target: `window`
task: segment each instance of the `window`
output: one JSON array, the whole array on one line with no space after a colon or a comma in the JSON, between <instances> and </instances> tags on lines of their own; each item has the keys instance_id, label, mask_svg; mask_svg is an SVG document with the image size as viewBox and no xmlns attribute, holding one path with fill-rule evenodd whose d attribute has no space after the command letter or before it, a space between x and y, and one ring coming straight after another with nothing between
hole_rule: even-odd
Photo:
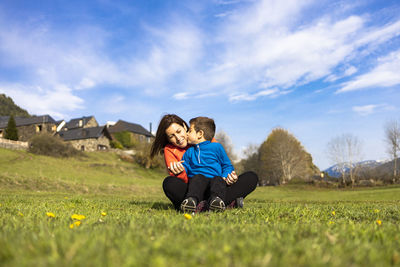
<instances>
[{"instance_id":1,"label":"window","mask_svg":"<svg viewBox=\"0 0 400 267\"><path fill-rule=\"evenodd\" d=\"M81 145L81 149L80 147L81 151L85 151L85 146L83 145Z\"/></svg>"},{"instance_id":2,"label":"window","mask_svg":"<svg viewBox=\"0 0 400 267\"><path fill-rule=\"evenodd\" d=\"M103 145L98 144L100 145L97 146L97 150L107 150L107 146Z\"/></svg>"},{"instance_id":3,"label":"window","mask_svg":"<svg viewBox=\"0 0 400 267\"><path fill-rule=\"evenodd\" d=\"M36 132L41 132L42 130L42 125L36 125Z\"/></svg>"},{"instance_id":4,"label":"window","mask_svg":"<svg viewBox=\"0 0 400 267\"><path fill-rule=\"evenodd\" d=\"M79 120L79 127L82 127L83 125L83 121L81 120Z\"/></svg>"}]
</instances>

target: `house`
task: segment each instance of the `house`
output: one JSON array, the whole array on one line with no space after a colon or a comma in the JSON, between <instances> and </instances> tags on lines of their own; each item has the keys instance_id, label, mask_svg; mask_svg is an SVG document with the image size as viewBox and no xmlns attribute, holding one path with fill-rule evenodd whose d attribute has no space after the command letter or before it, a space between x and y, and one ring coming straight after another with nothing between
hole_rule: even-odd
<instances>
[{"instance_id":1,"label":"house","mask_svg":"<svg viewBox=\"0 0 400 267\"><path fill-rule=\"evenodd\" d=\"M45 133L55 133L57 130L57 123L51 116L47 115L41 115L43 116L21 117L15 117L16 126L18 131L18 141L27 141L36 134L44 132ZM9 116L0 116L0 137L4 137L4 132L7 127L9 119Z\"/></svg>"},{"instance_id":2,"label":"house","mask_svg":"<svg viewBox=\"0 0 400 267\"><path fill-rule=\"evenodd\" d=\"M106 150L110 147L109 142L112 139L110 134L105 126L98 126L100 127L81 128L77 128L65 131L60 131L58 134L64 141L69 143L75 148L79 150L86 151Z\"/></svg>"},{"instance_id":3,"label":"house","mask_svg":"<svg viewBox=\"0 0 400 267\"><path fill-rule=\"evenodd\" d=\"M98 127L99 125L94 116L87 116L89 117L84 117L72 119L67 123L66 122L62 129L63 131L67 131L73 129L79 128L83 128Z\"/></svg>"},{"instance_id":4,"label":"house","mask_svg":"<svg viewBox=\"0 0 400 267\"><path fill-rule=\"evenodd\" d=\"M131 133L137 141L150 143L152 138L154 138L153 134L140 125L138 124L127 122L122 120L118 120L117 123L116 123L108 128L110 134L113 136L113 134L126 131Z\"/></svg>"}]
</instances>

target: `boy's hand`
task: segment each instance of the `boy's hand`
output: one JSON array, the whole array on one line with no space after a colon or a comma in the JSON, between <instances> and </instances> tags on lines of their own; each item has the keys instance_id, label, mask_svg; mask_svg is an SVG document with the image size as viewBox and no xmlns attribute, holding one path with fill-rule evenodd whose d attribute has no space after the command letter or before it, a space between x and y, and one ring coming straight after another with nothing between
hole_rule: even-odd
<instances>
[{"instance_id":1,"label":"boy's hand","mask_svg":"<svg viewBox=\"0 0 400 267\"><path fill-rule=\"evenodd\" d=\"M177 162L171 162L169 167L168 168L174 175L178 175L179 174L185 170L182 164L182 162L183 162L185 161L181 161Z\"/></svg>"},{"instance_id":2,"label":"boy's hand","mask_svg":"<svg viewBox=\"0 0 400 267\"><path fill-rule=\"evenodd\" d=\"M238 180L238 177L236 173L234 172L236 171L232 171L232 173L228 174L227 178L225 180L228 186L229 185L230 185L234 183Z\"/></svg>"}]
</instances>

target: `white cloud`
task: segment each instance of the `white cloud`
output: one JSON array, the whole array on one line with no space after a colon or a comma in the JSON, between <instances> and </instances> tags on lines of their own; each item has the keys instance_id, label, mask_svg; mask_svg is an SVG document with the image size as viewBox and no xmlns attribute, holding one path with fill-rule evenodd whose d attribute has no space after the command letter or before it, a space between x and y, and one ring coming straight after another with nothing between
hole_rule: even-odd
<instances>
[{"instance_id":1,"label":"white cloud","mask_svg":"<svg viewBox=\"0 0 400 267\"><path fill-rule=\"evenodd\" d=\"M5 22L0 18L0 56L4 65L16 67L26 73L25 88L33 84L41 88L36 93L47 94L60 84L70 88L69 95L77 96L77 90L96 90L97 86L110 85L127 90L157 96L167 93L176 99L224 95L231 101L251 101L263 96L276 97L291 92L293 88L326 77L325 81L332 82L344 77L354 75L358 70L352 59L366 55L378 46L400 35L400 21L378 27L368 26L367 17L356 16L338 17L327 14L314 14L310 20L307 8L319 3L315 0L300 1L294 0L281 1L275 0L263 0L259 1L227 1L217 2L225 7L209 32L198 21L178 16L172 18L167 16L160 26L148 21L142 22L144 33L140 40L143 44L134 45L132 49L127 48L125 55L110 55L109 44L114 41L112 32L108 32L97 26L84 26L67 32L59 32L49 24L27 27ZM385 72L376 73L376 84L386 80L385 86L398 83L391 69ZM351 83L345 84L342 90L355 90L367 82L362 81L363 76L359 76ZM271 93L272 89L280 93ZM347 7L349 14L352 7Z\"/></svg>"},{"instance_id":2,"label":"white cloud","mask_svg":"<svg viewBox=\"0 0 400 267\"><path fill-rule=\"evenodd\" d=\"M54 118L59 119L64 118L69 111L81 109L84 102L84 100L72 94L72 90L67 86L60 84L56 85L53 90L45 90L40 87L27 86L19 84L0 84L0 92L10 96L15 101L17 105L21 106L28 110L29 113L37 115L41 115L48 114L54 116Z\"/></svg>"},{"instance_id":3,"label":"white cloud","mask_svg":"<svg viewBox=\"0 0 400 267\"><path fill-rule=\"evenodd\" d=\"M390 105L384 104L371 104L367 105L359 106L355 106L351 109L355 112L362 116L364 116L372 114L380 111L389 110L394 110L394 107Z\"/></svg>"},{"instance_id":4,"label":"white cloud","mask_svg":"<svg viewBox=\"0 0 400 267\"><path fill-rule=\"evenodd\" d=\"M356 106L355 106L352 108L354 112L358 113L360 115L368 115L374 113L374 111L378 106L379 105L374 105L370 104L372 105Z\"/></svg>"},{"instance_id":5,"label":"white cloud","mask_svg":"<svg viewBox=\"0 0 400 267\"><path fill-rule=\"evenodd\" d=\"M271 98L277 97L278 96L287 94L291 92L291 90L281 91L276 88L272 88L274 89L270 89L262 90L258 92L252 94L250 93L235 93L230 95L229 100L229 101L233 102L238 101L251 101L256 99L260 97L264 97L267 96Z\"/></svg>"},{"instance_id":6,"label":"white cloud","mask_svg":"<svg viewBox=\"0 0 400 267\"><path fill-rule=\"evenodd\" d=\"M350 76L357 72L357 68L353 66L350 66L350 67L346 69L344 73L346 77L347 76Z\"/></svg>"},{"instance_id":7,"label":"white cloud","mask_svg":"<svg viewBox=\"0 0 400 267\"><path fill-rule=\"evenodd\" d=\"M187 92L183 92L181 93L177 93L173 95L173 99L174 98L178 100L183 100L188 98L188 94Z\"/></svg>"},{"instance_id":8,"label":"white cloud","mask_svg":"<svg viewBox=\"0 0 400 267\"><path fill-rule=\"evenodd\" d=\"M344 84L345 85L336 92L339 93L365 89L373 87L387 87L396 85L400 85L400 77L399 73L400 67L400 50L391 53L387 56L378 59L378 65L370 71L362 75L356 77L352 80Z\"/></svg>"}]
</instances>

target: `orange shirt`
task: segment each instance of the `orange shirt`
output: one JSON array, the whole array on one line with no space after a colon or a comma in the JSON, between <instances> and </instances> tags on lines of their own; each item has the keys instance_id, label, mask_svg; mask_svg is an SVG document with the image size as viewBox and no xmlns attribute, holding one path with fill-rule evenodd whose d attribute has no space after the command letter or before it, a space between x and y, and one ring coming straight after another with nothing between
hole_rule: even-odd
<instances>
[{"instance_id":1,"label":"orange shirt","mask_svg":"<svg viewBox=\"0 0 400 267\"><path fill-rule=\"evenodd\" d=\"M165 163L167 167L170 166L171 162L178 162L182 160L183 155L190 146L188 146L185 148L180 148L170 144L167 144L164 149L164 155ZM187 171L184 171L177 175L174 175L168 168L169 173L171 176L175 176L181 179L186 183L188 182L188 178L186 172Z\"/></svg>"}]
</instances>

